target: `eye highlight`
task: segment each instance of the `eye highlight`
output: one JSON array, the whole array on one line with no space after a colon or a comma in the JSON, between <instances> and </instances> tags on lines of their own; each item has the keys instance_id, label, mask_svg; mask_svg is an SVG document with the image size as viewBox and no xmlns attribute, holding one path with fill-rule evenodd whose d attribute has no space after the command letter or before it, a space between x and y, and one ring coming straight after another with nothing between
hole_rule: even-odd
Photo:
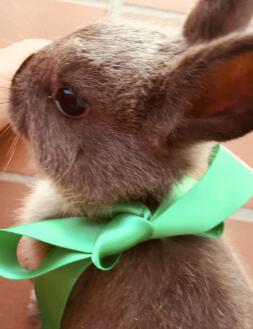
<instances>
[{"instance_id":1,"label":"eye highlight","mask_svg":"<svg viewBox=\"0 0 253 329\"><path fill-rule=\"evenodd\" d=\"M58 89L54 97L54 100L58 109L59 109L61 113L70 118L78 118L84 114L87 110L87 105L84 99L78 95L76 93L72 88L68 87L64 87L59 89Z\"/></svg>"}]
</instances>

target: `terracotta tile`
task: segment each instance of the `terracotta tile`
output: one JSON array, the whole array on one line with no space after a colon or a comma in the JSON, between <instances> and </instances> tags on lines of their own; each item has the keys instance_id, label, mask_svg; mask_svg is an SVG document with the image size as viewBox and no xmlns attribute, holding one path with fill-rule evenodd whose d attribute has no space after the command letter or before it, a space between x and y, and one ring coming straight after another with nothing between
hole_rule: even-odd
<instances>
[{"instance_id":1,"label":"terracotta tile","mask_svg":"<svg viewBox=\"0 0 253 329\"><path fill-rule=\"evenodd\" d=\"M16 221L16 212L18 208L22 205L22 201L24 197L30 190L30 188L24 185L20 184L15 184L3 182L0 182L0 205L1 211L0 222L0 226L1 228L6 227L13 225L15 225Z\"/></svg>"},{"instance_id":2,"label":"terracotta tile","mask_svg":"<svg viewBox=\"0 0 253 329\"><path fill-rule=\"evenodd\" d=\"M250 134L241 138L225 144L230 150L236 154L242 159L246 162L252 167L253 167L253 154L252 150L253 140L253 133Z\"/></svg>"},{"instance_id":3,"label":"terracotta tile","mask_svg":"<svg viewBox=\"0 0 253 329\"><path fill-rule=\"evenodd\" d=\"M240 158L253 168L253 154L252 150L253 140L253 133L250 134L241 138L228 143L223 144L226 146L234 153ZM249 207L253 208L253 199L246 205Z\"/></svg>"},{"instance_id":4,"label":"terracotta tile","mask_svg":"<svg viewBox=\"0 0 253 329\"><path fill-rule=\"evenodd\" d=\"M25 174L34 175L35 172L31 165L28 153L28 149L24 142L13 133L12 129L8 129L7 131L2 131L0 134L0 148L1 152L0 157L0 171L16 172Z\"/></svg>"},{"instance_id":5,"label":"terracotta tile","mask_svg":"<svg viewBox=\"0 0 253 329\"><path fill-rule=\"evenodd\" d=\"M3 279L0 278L0 317L1 329L12 329L16 328L23 329L33 329L33 328L28 320L27 313L27 305L31 287L29 282L16 282ZM10 226L15 224L15 212L21 203L21 199L28 190L29 189L21 185L4 183L0 181L0 205L1 209L0 224L1 228Z\"/></svg>"},{"instance_id":6,"label":"terracotta tile","mask_svg":"<svg viewBox=\"0 0 253 329\"><path fill-rule=\"evenodd\" d=\"M71 32L90 23L92 23L102 18L106 13L105 9L78 4L68 3L58 1L38 0L21 0L9 1L5 0L1 1L0 22L0 47L1 47L26 38L39 38L54 39Z\"/></svg>"},{"instance_id":7,"label":"terracotta tile","mask_svg":"<svg viewBox=\"0 0 253 329\"><path fill-rule=\"evenodd\" d=\"M227 222L226 229L226 235L231 244L231 245L241 261L242 265L244 266L250 277L253 281L253 260L252 256L253 244L252 235L253 237L253 224L247 222L233 221L232 220Z\"/></svg>"},{"instance_id":8,"label":"terracotta tile","mask_svg":"<svg viewBox=\"0 0 253 329\"><path fill-rule=\"evenodd\" d=\"M1 329L33 329L35 328L29 319L28 314L27 305L29 300L29 296L31 288L31 284L28 282L17 282L5 280L0 278L0 317ZM4 302L3 299L3 295L4 297Z\"/></svg>"},{"instance_id":9,"label":"terracotta tile","mask_svg":"<svg viewBox=\"0 0 253 329\"><path fill-rule=\"evenodd\" d=\"M125 3L140 6L147 7L164 10L180 12L185 13L189 12L196 2L196 0L186 0L188 1L182 0L126 0Z\"/></svg>"}]
</instances>

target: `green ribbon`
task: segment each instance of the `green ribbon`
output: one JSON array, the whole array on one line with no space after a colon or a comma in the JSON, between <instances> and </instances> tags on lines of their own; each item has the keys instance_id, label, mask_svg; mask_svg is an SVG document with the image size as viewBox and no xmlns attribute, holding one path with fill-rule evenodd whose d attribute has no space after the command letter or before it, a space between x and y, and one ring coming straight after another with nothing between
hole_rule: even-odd
<instances>
[{"instance_id":1,"label":"green ribbon","mask_svg":"<svg viewBox=\"0 0 253 329\"><path fill-rule=\"evenodd\" d=\"M85 218L81 217L54 219L0 230L0 276L8 279L19 280L35 279L35 288L42 315L42 329L59 329L68 298L76 282L82 273L93 263L99 270L109 270L116 266L121 254L125 251L147 240L183 235L194 235L217 239L223 233L224 219L231 215L253 196L253 171L221 146L217 145L214 149L207 173L197 182L190 178L184 179L182 183L175 186L171 194L167 196L157 210L153 213L142 203L132 203L117 204L108 212L99 211L98 215L102 218L111 220L103 223L92 222ZM46 243L52 246L52 250L41 266L34 270L26 270L19 263L17 259L17 246L23 235Z\"/></svg>"}]
</instances>

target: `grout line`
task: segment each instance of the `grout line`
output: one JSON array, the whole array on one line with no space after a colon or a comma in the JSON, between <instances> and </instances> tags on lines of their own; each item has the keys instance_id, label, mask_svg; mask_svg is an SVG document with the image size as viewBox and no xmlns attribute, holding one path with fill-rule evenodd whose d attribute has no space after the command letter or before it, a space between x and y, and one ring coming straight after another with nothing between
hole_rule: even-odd
<instances>
[{"instance_id":1,"label":"grout line","mask_svg":"<svg viewBox=\"0 0 253 329\"><path fill-rule=\"evenodd\" d=\"M149 6L127 4L123 4L124 0L118 0L122 5L121 12L124 8L125 13L139 14L140 15L155 16L158 18L167 18L167 19L172 17L177 18L184 18L190 13L185 13L175 10L169 10L149 7ZM55 0L61 2L65 2L83 5L87 5L95 7L104 9L108 9L109 3L108 5L108 1L115 2L115 4L117 0L107 0L109 1L103 0ZM250 24L249 29L253 29L253 24ZM118 12L119 16L120 12Z\"/></svg>"},{"instance_id":2,"label":"grout line","mask_svg":"<svg viewBox=\"0 0 253 329\"><path fill-rule=\"evenodd\" d=\"M79 4L83 5L87 5L99 8L108 8L108 3L107 1L93 0L56 0L59 2L65 2Z\"/></svg>"},{"instance_id":3,"label":"grout line","mask_svg":"<svg viewBox=\"0 0 253 329\"><path fill-rule=\"evenodd\" d=\"M111 16L116 17L120 16L123 11L123 6L124 8L123 1L124 0L110 0L109 2L110 10L109 8Z\"/></svg>"},{"instance_id":4,"label":"grout line","mask_svg":"<svg viewBox=\"0 0 253 329\"><path fill-rule=\"evenodd\" d=\"M37 180L38 179L32 176L17 173L1 172L0 173L0 181L4 182L13 183L17 183L27 185L34 185L36 182Z\"/></svg>"},{"instance_id":5,"label":"grout line","mask_svg":"<svg viewBox=\"0 0 253 329\"><path fill-rule=\"evenodd\" d=\"M35 177L27 175L16 173L4 172L0 172L0 181L4 182L13 183L23 184L29 186L29 185L33 185L39 180ZM231 216L230 217L229 219L239 221L252 223L253 225L253 209L249 208L241 208L241 209Z\"/></svg>"},{"instance_id":6,"label":"grout line","mask_svg":"<svg viewBox=\"0 0 253 329\"><path fill-rule=\"evenodd\" d=\"M185 17L186 15L187 14L174 10L167 10L163 9L153 8L147 6L135 5L126 4L124 5L126 10L132 12L139 14L153 15L164 18L168 18L172 16L178 17Z\"/></svg>"},{"instance_id":7,"label":"grout line","mask_svg":"<svg viewBox=\"0 0 253 329\"><path fill-rule=\"evenodd\" d=\"M111 6L110 4L111 7L114 2L113 7L118 7L122 12L123 6L125 11L137 14L148 15L154 15L163 18L168 18L172 16L179 17L177 16L184 17L186 16L186 14L175 10L167 10L163 9L153 8L146 6L139 5L123 4L123 0L110 0ZM108 8L108 4L106 1L92 0L58 0L56 1L65 2L76 3L84 5L94 6L100 8Z\"/></svg>"},{"instance_id":8,"label":"grout line","mask_svg":"<svg viewBox=\"0 0 253 329\"><path fill-rule=\"evenodd\" d=\"M241 208L241 209L234 214L235 215L230 216L230 218L237 221L241 221L253 223L253 209L249 208Z\"/></svg>"}]
</instances>

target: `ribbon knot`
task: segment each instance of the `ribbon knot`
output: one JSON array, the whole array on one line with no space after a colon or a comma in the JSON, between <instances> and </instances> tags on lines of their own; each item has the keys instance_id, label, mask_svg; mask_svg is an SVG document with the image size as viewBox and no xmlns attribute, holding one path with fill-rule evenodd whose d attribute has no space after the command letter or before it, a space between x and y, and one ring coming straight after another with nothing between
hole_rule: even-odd
<instances>
[{"instance_id":1,"label":"ribbon knot","mask_svg":"<svg viewBox=\"0 0 253 329\"><path fill-rule=\"evenodd\" d=\"M59 329L67 301L72 289L79 277L92 263L100 270L109 270L117 264L121 253L147 240L183 235L194 235L211 238L217 238L223 233L224 219L231 215L253 196L253 174L252 170L219 145L214 148L207 173L197 182L190 178L185 178L181 183L174 187L171 193L166 197L157 210L153 214L145 205L138 203L127 203L114 205L111 210L107 212L98 211L98 216L106 221L102 223L92 222L85 218L81 217L54 219L0 230L0 276L10 279L17 280L35 279L35 288L42 315L42 329ZM34 270L26 270L19 264L16 254L19 241L24 236L52 245L52 249L48 256L40 267Z\"/></svg>"},{"instance_id":2,"label":"ribbon knot","mask_svg":"<svg viewBox=\"0 0 253 329\"><path fill-rule=\"evenodd\" d=\"M106 225L105 229L101 233L98 237L96 241L92 255L92 261L94 265L98 268L102 270L109 269L113 268L116 264L119 258L121 253L143 242L151 239L153 235L153 230L152 223L149 221L151 217L151 214L147 207L144 216L137 216L134 214L121 214L114 217L112 221Z\"/></svg>"}]
</instances>

